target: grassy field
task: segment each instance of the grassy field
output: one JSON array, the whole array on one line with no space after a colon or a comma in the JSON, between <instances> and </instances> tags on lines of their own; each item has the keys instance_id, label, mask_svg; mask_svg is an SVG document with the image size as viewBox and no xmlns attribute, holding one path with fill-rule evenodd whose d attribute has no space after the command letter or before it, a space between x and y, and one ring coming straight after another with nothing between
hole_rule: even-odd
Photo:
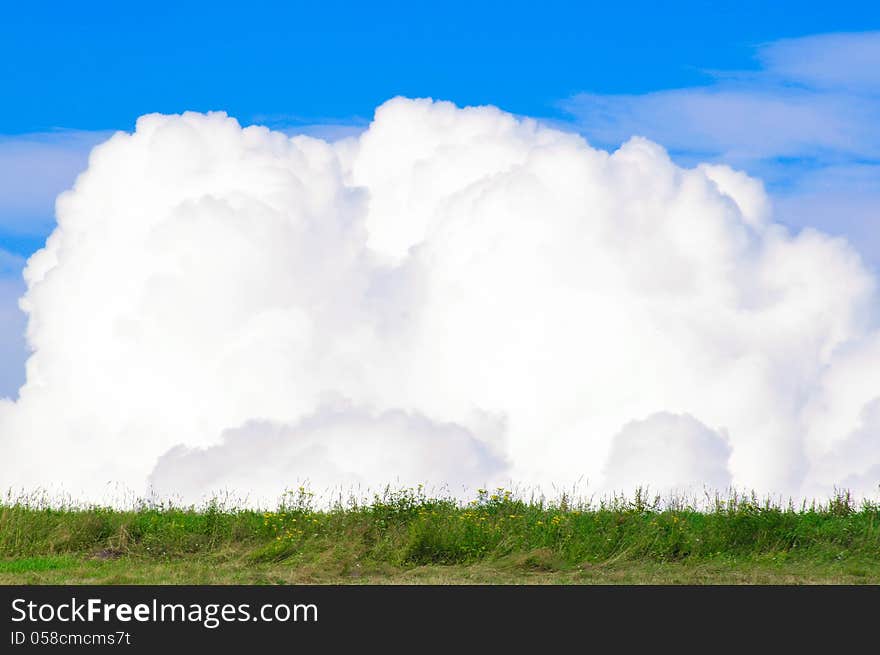
<instances>
[{"instance_id":1,"label":"grassy field","mask_svg":"<svg viewBox=\"0 0 880 655\"><path fill-rule=\"evenodd\" d=\"M880 506L868 503L857 505L844 493L826 503L795 507L741 496L707 499L699 504L646 498L644 494L594 503L520 498L508 491L482 492L470 503L426 496L421 489L388 492L367 502L350 499L316 510L312 494L303 489L288 495L275 511L237 510L215 502L197 509L145 505L129 510L59 506L31 499L7 501L0 506L0 583L55 584L193 584L388 583L397 584L448 583L578 584L651 583L729 584L752 583L880 583Z\"/></svg>"}]
</instances>

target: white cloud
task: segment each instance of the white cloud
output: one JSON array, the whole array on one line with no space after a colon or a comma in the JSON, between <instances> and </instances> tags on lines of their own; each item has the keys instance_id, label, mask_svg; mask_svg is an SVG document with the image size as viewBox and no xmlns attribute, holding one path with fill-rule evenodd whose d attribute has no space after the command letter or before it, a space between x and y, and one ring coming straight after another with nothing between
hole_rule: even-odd
<instances>
[{"instance_id":1,"label":"white cloud","mask_svg":"<svg viewBox=\"0 0 880 655\"><path fill-rule=\"evenodd\" d=\"M487 443L476 438L466 429L454 424L436 424L425 417L394 410L377 415L344 404L324 406L295 425L255 422L224 432L218 445L200 449L177 447L162 455L150 476L151 490L161 497L177 497L188 503L197 503L223 490L246 490L252 503L270 505L286 490L304 486L322 491L338 489L344 493L359 488L363 496L370 491L381 494L383 481L394 489L419 485L463 496L480 487L491 487L503 478L506 463Z\"/></svg>"},{"instance_id":2,"label":"white cloud","mask_svg":"<svg viewBox=\"0 0 880 655\"><path fill-rule=\"evenodd\" d=\"M809 492L814 495L828 497L837 489L847 489L859 496L876 496L880 490L880 394L873 399L862 405L855 429L828 449L823 456L815 458L813 468L809 477L812 483Z\"/></svg>"},{"instance_id":3,"label":"white cloud","mask_svg":"<svg viewBox=\"0 0 880 655\"><path fill-rule=\"evenodd\" d=\"M448 103L395 99L382 106L363 135L333 143L240 125L223 114L142 117L134 134L118 134L93 152L88 170L58 202L58 229L26 269L31 357L19 401L0 404L0 479L5 485L58 485L96 495L110 479L143 490L150 475L168 493L194 467L213 461L210 479L181 491L191 495L217 483L260 488L267 476L332 479L338 470L368 486L381 487L394 467L407 480L433 473L463 484L490 474L502 459L511 478L525 484L564 485L584 476L594 488L619 484L629 466L613 453L632 439L632 421L686 423L657 414L686 415L706 428L675 429L668 440L675 475L658 468L646 484L718 482L794 494L819 484L815 458L829 456L861 425L869 393L842 404L829 402L879 363L873 349L860 349L853 366L840 357L877 336L875 280L847 242L810 229L794 235L776 223L760 184L723 166L678 167L657 144L637 137L612 154L589 147L581 138L487 107L459 109ZM319 416L329 394L350 404L354 413L309 427L309 416ZM835 433L824 451L807 432L817 406ZM261 468L243 456L249 439L280 463ZM862 465L843 456L837 475L863 474ZM706 466L691 463L692 448L711 456ZM718 436L724 431L730 451L725 460ZM305 451L318 443L323 451L314 459ZM355 446L377 456L371 464Z\"/></svg>"}]
</instances>

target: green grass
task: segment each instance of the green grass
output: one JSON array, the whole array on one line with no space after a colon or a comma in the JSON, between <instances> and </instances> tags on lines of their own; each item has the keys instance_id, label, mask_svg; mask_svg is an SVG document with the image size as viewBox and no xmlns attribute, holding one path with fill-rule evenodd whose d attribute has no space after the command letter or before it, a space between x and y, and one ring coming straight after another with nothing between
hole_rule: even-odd
<instances>
[{"instance_id":1,"label":"green grass","mask_svg":"<svg viewBox=\"0 0 880 655\"><path fill-rule=\"evenodd\" d=\"M366 502L354 499L340 500L323 509L314 508L311 494L303 489L288 495L277 509L267 512L226 507L216 501L200 508L144 505L128 510L94 507L60 506L33 500L9 500L0 506L0 583L176 583L830 583L880 583L880 506L868 502L858 506L843 492L827 503L794 507L746 496L704 499L703 503L649 499L640 491L631 499L617 497L594 503L562 497L554 501L520 497L508 491L482 492L470 503L426 496L421 489L387 492Z\"/></svg>"}]
</instances>

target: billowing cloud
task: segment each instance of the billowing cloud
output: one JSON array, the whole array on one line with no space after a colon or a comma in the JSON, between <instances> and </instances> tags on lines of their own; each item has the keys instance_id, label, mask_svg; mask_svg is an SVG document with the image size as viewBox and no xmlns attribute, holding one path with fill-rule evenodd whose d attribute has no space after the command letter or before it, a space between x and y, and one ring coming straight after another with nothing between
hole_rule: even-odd
<instances>
[{"instance_id":1,"label":"billowing cloud","mask_svg":"<svg viewBox=\"0 0 880 655\"><path fill-rule=\"evenodd\" d=\"M677 415L661 412L640 421L634 421L626 425L614 439L605 471L606 484L629 494L649 480L658 494L692 493L695 483L704 488L723 492L731 487L732 481L728 466L730 450L726 435L712 430L689 415Z\"/></svg>"},{"instance_id":2,"label":"billowing cloud","mask_svg":"<svg viewBox=\"0 0 880 655\"><path fill-rule=\"evenodd\" d=\"M292 426L266 422L254 422L223 433L220 444L201 449L182 446L172 449L161 457L150 477L150 490L160 497L176 497L188 502L198 502L215 490L246 491L250 499L262 502L274 500L285 490L304 486L325 492L336 489L345 494L356 490L361 494L383 491L376 486L380 480L394 489L415 486L429 480L444 482L442 493L472 493L474 489L502 482L506 464L489 442L475 438L468 430L454 424L436 424L424 417L395 410L376 415L344 405L326 406Z\"/></svg>"},{"instance_id":3,"label":"billowing cloud","mask_svg":"<svg viewBox=\"0 0 880 655\"><path fill-rule=\"evenodd\" d=\"M809 476L812 484L808 491L811 495L828 497L837 490L846 489L861 497L876 497L880 491L880 394L871 401L862 406L857 427L842 439L837 441L830 448L826 448L823 456L814 458L814 466Z\"/></svg>"},{"instance_id":4,"label":"billowing cloud","mask_svg":"<svg viewBox=\"0 0 880 655\"><path fill-rule=\"evenodd\" d=\"M28 340L33 352L18 400L0 403L0 478L5 486L55 485L96 495L108 481L190 495L232 485L258 489L295 480L354 481L372 488L425 476L425 484L469 484L498 475L547 488L585 478L592 488L613 488L631 479L650 485L726 484L795 494L822 485L817 459L840 455L834 476L868 475L861 462L848 462L844 443L865 425L865 408L876 392L848 398L844 390L870 382L878 365L875 280L848 243L811 229L794 234L775 222L761 183L721 165L678 167L658 144L636 137L612 153L591 148L582 138L486 107L460 109L449 103L397 98L381 106L363 134L333 143L240 125L223 113L141 117L133 134L118 133L91 153L89 168L57 202L58 229L26 265ZM653 452L663 444L671 471L642 467L640 443ZM348 408L327 414L328 397ZM810 430L821 421L830 433Z\"/></svg>"}]
</instances>

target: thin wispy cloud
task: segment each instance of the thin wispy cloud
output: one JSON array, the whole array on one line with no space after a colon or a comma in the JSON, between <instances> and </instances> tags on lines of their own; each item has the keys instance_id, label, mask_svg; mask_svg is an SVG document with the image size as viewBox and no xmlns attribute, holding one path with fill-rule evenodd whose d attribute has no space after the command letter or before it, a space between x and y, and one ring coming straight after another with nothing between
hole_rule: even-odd
<instances>
[{"instance_id":1,"label":"thin wispy cloud","mask_svg":"<svg viewBox=\"0 0 880 655\"><path fill-rule=\"evenodd\" d=\"M577 120L578 128L596 144L613 147L636 133L659 141L673 152L703 156L709 154L733 163L776 158L809 158L837 162L853 160L877 160L880 156L880 62L872 66L861 61L876 58L880 48L880 32L854 35L830 35L777 42L760 47L756 55L766 68L757 72L732 71L718 74L714 82L705 86L667 90L635 95L610 95L580 93L561 103Z\"/></svg>"},{"instance_id":2,"label":"thin wispy cloud","mask_svg":"<svg viewBox=\"0 0 880 655\"><path fill-rule=\"evenodd\" d=\"M94 146L108 138L113 132L101 131L58 130L60 131L14 135L0 135L0 236L4 237L3 244L12 241L12 237L25 238L29 236L45 237L54 225L54 203L58 194L72 186L77 174L86 169L89 153Z\"/></svg>"},{"instance_id":3,"label":"thin wispy cloud","mask_svg":"<svg viewBox=\"0 0 880 655\"><path fill-rule=\"evenodd\" d=\"M18 308L18 298L25 293L24 281L21 276L21 271L24 265L24 258L4 250L0 247L0 397L14 397L25 379L24 372L24 364L27 355L24 336L26 322L25 316Z\"/></svg>"},{"instance_id":4,"label":"thin wispy cloud","mask_svg":"<svg viewBox=\"0 0 880 655\"><path fill-rule=\"evenodd\" d=\"M766 45L759 50L758 57L763 63L768 74L777 76L781 81L795 81L814 88L843 90L852 93L879 93L880 87L880 31L857 33L825 34L776 41Z\"/></svg>"},{"instance_id":5,"label":"thin wispy cloud","mask_svg":"<svg viewBox=\"0 0 880 655\"><path fill-rule=\"evenodd\" d=\"M357 136L367 129L369 125L369 119L361 116L353 116L345 118L323 117L306 117L295 114L257 114L252 117L251 122L292 136L301 134L329 141L335 141L345 138Z\"/></svg>"},{"instance_id":6,"label":"thin wispy cloud","mask_svg":"<svg viewBox=\"0 0 880 655\"><path fill-rule=\"evenodd\" d=\"M797 226L814 226L849 237L872 264L880 262L877 234L880 222L880 31L854 34L829 34L777 41L759 46L755 54L762 67L759 71L721 71L709 85L630 95L577 94L561 104L572 115L576 128L595 144L612 149L636 133L661 143L683 164L706 160L723 162L746 170L767 182L776 202L780 221Z\"/></svg>"}]
</instances>

